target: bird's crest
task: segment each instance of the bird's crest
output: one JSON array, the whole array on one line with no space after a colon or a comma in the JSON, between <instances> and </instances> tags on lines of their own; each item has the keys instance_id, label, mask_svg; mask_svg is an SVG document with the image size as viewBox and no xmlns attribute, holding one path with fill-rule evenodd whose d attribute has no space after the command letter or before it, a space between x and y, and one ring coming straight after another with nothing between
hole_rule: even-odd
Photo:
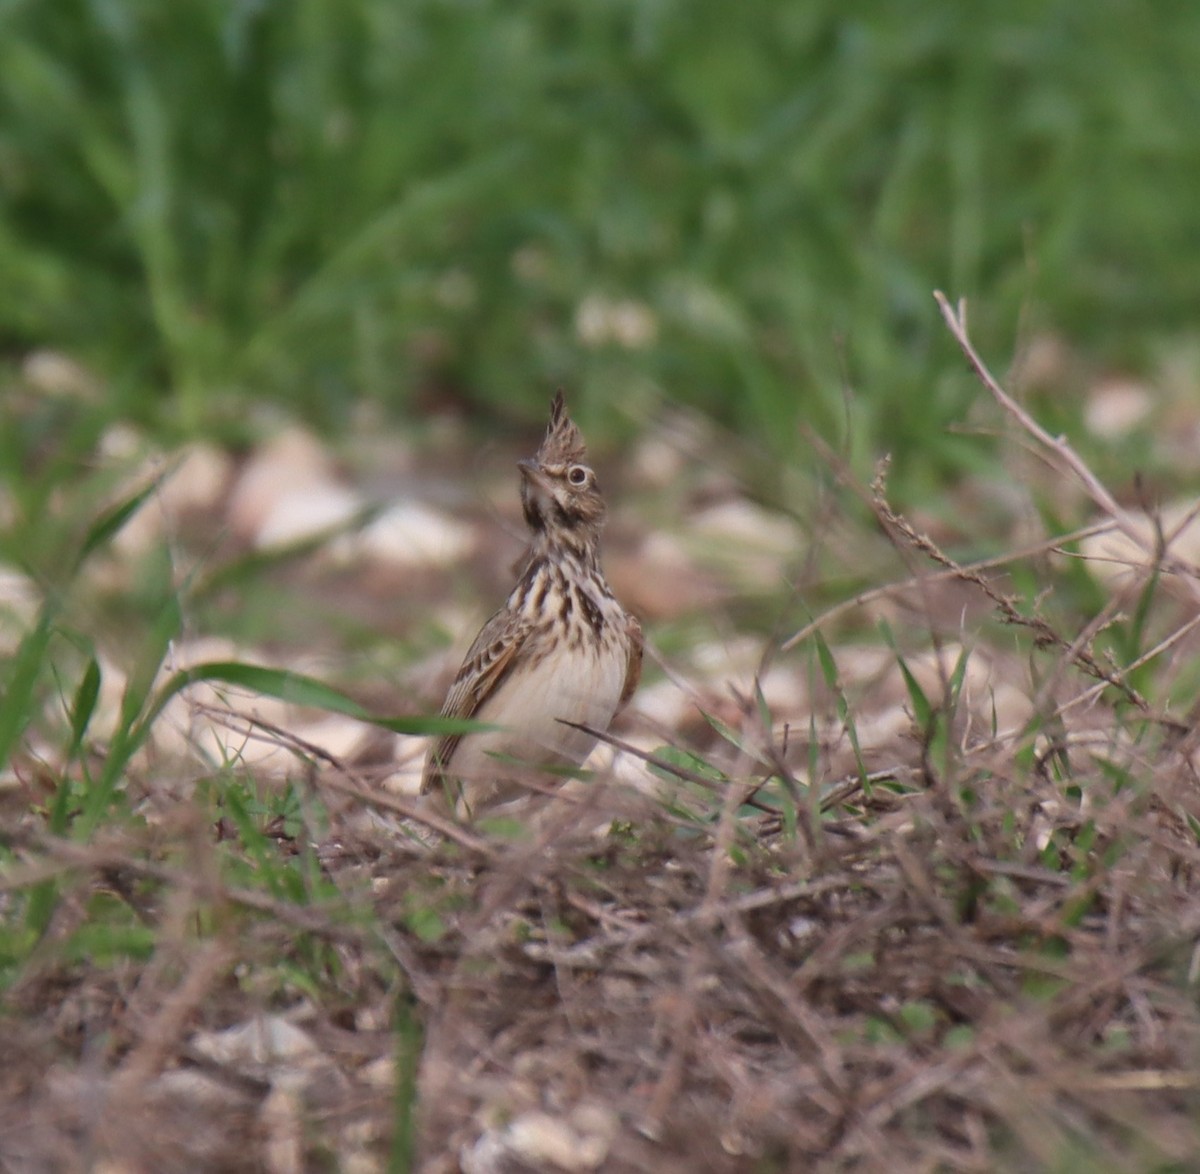
<instances>
[{"instance_id":1,"label":"bird's crest","mask_svg":"<svg viewBox=\"0 0 1200 1174\"><path fill-rule=\"evenodd\" d=\"M536 458L541 465L566 465L586 462L587 452L585 443L579 430L567 413L561 388L555 395L551 403L550 418L545 436Z\"/></svg>"}]
</instances>

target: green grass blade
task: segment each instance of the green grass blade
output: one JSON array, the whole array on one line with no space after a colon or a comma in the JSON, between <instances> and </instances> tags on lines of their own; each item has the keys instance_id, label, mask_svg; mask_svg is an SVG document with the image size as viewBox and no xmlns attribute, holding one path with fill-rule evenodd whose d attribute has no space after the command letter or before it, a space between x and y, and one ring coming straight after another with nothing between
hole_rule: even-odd
<instances>
[{"instance_id":1,"label":"green grass blade","mask_svg":"<svg viewBox=\"0 0 1200 1174\"><path fill-rule=\"evenodd\" d=\"M229 662L209 662L176 672L164 685L146 721L151 721L172 697L191 684L203 681L239 686L288 703L342 714L400 734L417 735L472 732L490 728L485 724L470 720L429 716L386 718L374 714L346 694L315 678L289 670L233 661Z\"/></svg>"},{"instance_id":2,"label":"green grass blade","mask_svg":"<svg viewBox=\"0 0 1200 1174\"><path fill-rule=\"evenodd\" d=\"M402 998L396 1003L395 1098L395 1128L387 1168L390 1174L406 1174L414 1168L417 1142L416 1124L417 1096L417 1080L424 1041L424 1033L419 1019L408 1001Z\"/></svg>"},{"instance_id":3,"label":"green grass blade","mask_svg":"<svg viewBox=\"0 0 1200 1174\"><path fill-rule=\"evenodd\" d=\"M72 571L77 572L92 554L109 542L141 508L156 491L164 474L156 477L141 489L120 501L100 516L87 531L75 560Z\"/></svg>"},{"instance_id":4,"label":"green grass blade","mask_svg":"<svg viewBox=\"0 0 1200 1174\"><path fill-rule=\"evenodd\" d=\"M94 784L89 787L76 831L81 839L88 839L105 815L118 783L132 757L143 744L150 729L149 721L138 717L145 712L154 682L171 642L179 632L182 620L179 598L173 591L164 598L149 630L149 635L138 666L130 676L123 695L118 725L112 737L103 769Z\"/></svg>"},{"instance_id":5,"label":"green grass blade","mask_svg":"<svg viewBox=\"0 0 1200 1174\"><path fill-rule=\"evenodd\" d=\"M10 665L10 672L0 702L0 765L8 763L15 747L36 710L35 686L46 662L47 651L54 630L49 607L45 607L37 624L22 640Z\"/></svg>"},{"instance_id":6,"label":"green grass blade","mask_svg":"<svg viewBox=\"0 0 1200 1174\"><path fill-rule=\"evenodd\" d=\"M915 720L920 730L928 730L934 718L934 708L907 664L906 659L897 647L892 631L886 621L880 621L879 628L885 641L894 654L903 678Z\"/></svg>"},{"instance_id":7,"label":"green grass blade","mask_svg":"<svg viewBox=\"0 0 1200 1174\"><path fill-rule=\"evenodd\" d=\"M68 761L73 760L78 753L95 710L100 691L102 676L97 660L93 654L89 660L76 691L70 708L71 740L68 752Z\"/></svg>"},{"instance_id":8,"label":"green grass blade","mask_svg":"<svg viewBox=\"0 0 1200 1174\"><path fill-rule=\"evenodd\" d=\"M853 713L840 680L840 676L833 653L821 632L815 631L813 638L822 672L826 685L835 695L838 716L847 735L855 760L856 770L865 793L870 794L871 785L862 754Z\"/></svg>"}]
</instances>

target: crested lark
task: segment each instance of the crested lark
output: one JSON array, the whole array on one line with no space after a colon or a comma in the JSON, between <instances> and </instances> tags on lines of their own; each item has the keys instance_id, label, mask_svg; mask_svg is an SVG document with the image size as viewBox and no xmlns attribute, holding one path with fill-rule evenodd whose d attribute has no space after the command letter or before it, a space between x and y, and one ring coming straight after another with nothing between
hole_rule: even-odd
<instances>
[{"instance_id":1,"label":"crested lark","mask_svg":"<svg viewBox=\"0 0 1200 1174\"><path fill-rule=\"evenodd\" d=\"M521 795L521 778L537 778L537 767L576 766L584 760L596 739L562 722L575 721L603 731L634 692L640 676L643 644L640 623L617 602L600 568L599 543L606 510L581 434L566 412L561 391L552 400L549 427L536 457L519 462L523 514L533 536L519 579L508 598L477 635L445 699L441 716L475 719L501 728L473 734L441 736L430 747L422 779L422 793L444 787L448 802L462 818L472 819L483 808Z\"/></svg>"}]
</instances>

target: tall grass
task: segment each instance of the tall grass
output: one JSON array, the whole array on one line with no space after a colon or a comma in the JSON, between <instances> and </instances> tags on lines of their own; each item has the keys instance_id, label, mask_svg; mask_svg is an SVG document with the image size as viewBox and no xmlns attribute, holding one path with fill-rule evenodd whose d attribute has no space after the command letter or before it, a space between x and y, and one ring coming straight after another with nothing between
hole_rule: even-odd
<instances>
[{"instance_id":1,"label":"tall grass","mask_svg":"<svg viewBox=\"0 0 1200 1174\"><path fill-rule=\"evenodd\" d=\"M1008 345L1017 327L1056 329L1112 363L1144 358L1163 336L1190 331L1200 280L1188 254L1200 231L1200 156L1190 130L1200 109L1200 12L1181 2L1157 7L1153 21L1124 4L1084 10L1066 0L956 6L925 0L895 5L755 1L736 10L715 1L589 4L357 0L161 5L138 0L8 1L0 11L0 334L10 351L51 344L85 356L116 380L129 410L183 430L239 426L247 399L270 395L328 423L364 392L403 412L444 395L496 405L538 401L555 380L585 388L587 402L633 406L662 391L715 412L788 454L799 418L834 436L844 428L846 388L853 392L853 444L896 453L898 474L929 486L978 458L978 446L939 438L972 389L951 376L929 289L987 297L981 342ZM646 312L634 335L575 331L587 298L600 307L628 301Z\"/></svg>"}]
</instances>

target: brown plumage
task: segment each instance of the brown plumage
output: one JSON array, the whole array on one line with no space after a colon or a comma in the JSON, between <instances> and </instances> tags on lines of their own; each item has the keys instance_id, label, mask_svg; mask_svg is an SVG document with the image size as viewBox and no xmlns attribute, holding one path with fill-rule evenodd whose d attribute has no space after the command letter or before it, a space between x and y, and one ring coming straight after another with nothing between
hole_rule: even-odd
<instances>
[{"instance_id":1,"label":"brown plumage","mask_svg":"<svg viewBox=\"0 0 1200 1174\"><path fill-rule=\"evenodd\" d=\"M477 719L501 727L495 731L441 737L431 746L422 779L422 792L444 788L449 804L466 819L486 806L521 794L520 778L538 774L537 767L576 766L588 755L596 739L562 723L566 719L604 730L634 692L640 677L643 644L640 625L615 599L600 569L599 545L606 509L579 430L567 413L561 391L553 398L547 433L534 459L520 461L522 510L531 531L531 545L517 582L504 605L489 619L472 644L441 709L442 716Z\"/></svg>"}]
</instances>

